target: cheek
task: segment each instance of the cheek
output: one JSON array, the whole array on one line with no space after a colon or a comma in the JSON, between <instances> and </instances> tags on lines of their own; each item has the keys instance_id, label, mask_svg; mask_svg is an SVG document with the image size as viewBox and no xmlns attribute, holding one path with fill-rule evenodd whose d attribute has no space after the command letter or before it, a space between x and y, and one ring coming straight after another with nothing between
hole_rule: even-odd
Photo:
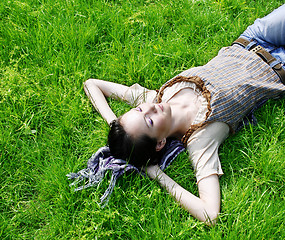
<instances>
[{"instance_id":1,"label":"cheek","mask_svg":"<svg viewBox=\"0 0 285 240\"><path fill-rule=\"evenodd\" d=\"M156 120L156 125L157 131L162 131L166 129L168 125L168 119L164 117L158 117Z\"/></svg>"}]
</instances>

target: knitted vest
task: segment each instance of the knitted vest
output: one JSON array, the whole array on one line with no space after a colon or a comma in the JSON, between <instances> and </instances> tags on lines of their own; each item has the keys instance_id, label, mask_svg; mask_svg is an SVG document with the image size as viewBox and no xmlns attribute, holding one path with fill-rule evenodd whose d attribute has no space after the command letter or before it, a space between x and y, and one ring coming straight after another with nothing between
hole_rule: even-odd
<instances>
[{"instance_id":1,"label":"knitted vest","mask_svg":"<svg viewBox=\"0 0 285 240\"><path fill-rule=\"evenodd\" d=\"M206 65L189 69L183 72L176 77L165 83L160 89L157 95L157 101L160 102L165 88L171 86L177 82L182 81L187 81L194 82L208 101L208 111L205 120L201 124L192 125L182 139L182 141L185 145L190 136L195 130L209 122L220 121L228 124L234 133L244 117L261 103L271 98L278 98L285 94L285 85L283 85L276 73L258 56L254 53L246 50L239 46L232 46L230 47L222 48L217 56L210 61Z\"/></svg>"}]
</instances>

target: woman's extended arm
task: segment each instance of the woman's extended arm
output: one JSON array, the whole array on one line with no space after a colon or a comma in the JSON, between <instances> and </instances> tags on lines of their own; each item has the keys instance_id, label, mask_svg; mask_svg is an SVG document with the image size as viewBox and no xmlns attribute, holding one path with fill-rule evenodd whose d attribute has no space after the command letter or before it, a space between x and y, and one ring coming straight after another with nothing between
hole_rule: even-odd
<instances>
[{"instance_id":1,"label":"woman's extended arm","mask_svg":"<svg viewBox=\"0 0 285 240\"><path fill-rule=\"evenodd\" d=\"M101 115L107 122L109 124L115 119L117 118L113 111L111 109L107 102L105 97L112 97L118 99L124 99L125 94L129 88L128 86L107 81L95 79L88 79L88 80L84 82L84 90L91 102L94 107Z\"/></svg>"},{"instance_id":2,"label":"woman's extended arm","mask_svg":"<svg viewBox=\"0 0 285 240\"><path fill-rule=\"evenodd\" d=\"M159 184L167 190L180 204L183 207L193 216L199 220L204 222L208 225L215 225L217 217L220 211L220 193L219 180L217 175L212 175L201 180L198 184L199 193L200 197L198 197L186 190L178 184L161 170L158 165L154 165L147 168L147 173L151 179L156 179L159 183Z\"/></svg>"},{"instance_id":3,"label":"woman's extended arm","mask_svg":"<svg viewBox=\"0 0 285 240\"><path fill-rule=\"evenodd\" d=\"M189 157L194 167L196 176L198 183L199 197L197 197L186 190L179 185L173 180L160 170L158 166L151 166L147 168L147 172L152 179L157 179L162 186L166 188L169 193L174 196L179 203L195 217L209 225L214 225L220 210L220 191L218 175L223 174L218 155L218 149L221 144L229 134L229 128L226 123L217 122L213 122L193 133L189 139L187 149L189 153Z\"/></svg>"}]
</instances>

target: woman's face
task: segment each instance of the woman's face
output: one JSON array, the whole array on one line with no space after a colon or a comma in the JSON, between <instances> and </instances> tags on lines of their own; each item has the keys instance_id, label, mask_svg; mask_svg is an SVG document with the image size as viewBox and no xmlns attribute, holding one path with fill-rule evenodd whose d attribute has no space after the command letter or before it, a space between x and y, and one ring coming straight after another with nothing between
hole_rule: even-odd
<instances>
[{"instance_id":1,"label":"woman's face","mask_svg":"<svg viewBox=\"0 0 285 240\"><path fill-rule=\"evenodd\" d=\"M159 141L168 136L171 126L171 109L168 103L162 103L158 104L150 103L144 103L135 108L132 109L126 113L122 116L120 122L124 128L127 133L134 137L138 137L144 134L148 135L150 137L155 138Z\"/></svg>"}]
</instances>

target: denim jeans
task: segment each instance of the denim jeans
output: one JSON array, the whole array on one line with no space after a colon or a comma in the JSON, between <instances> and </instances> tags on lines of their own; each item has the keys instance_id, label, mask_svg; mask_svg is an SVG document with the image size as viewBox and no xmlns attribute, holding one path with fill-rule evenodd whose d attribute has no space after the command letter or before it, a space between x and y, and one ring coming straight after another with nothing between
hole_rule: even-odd
<instances>
[{"instance_id":1,"label":"denim jeans","mask_svg":"<svg viewBox=\"0 0 285 240\"><path fill-rule=\"evenodd\" d=\"M266 16L255 20L254 24L250 25L244 32L240 37L244 38L248 40L252 40L260 45L264 48L269 52L276 58L278 63L280 62L283 63L283 67L285 70L285 10L285 4L284 4ZM251 45L246 46L249 48Z\"/></svg>"}]
</instances>

